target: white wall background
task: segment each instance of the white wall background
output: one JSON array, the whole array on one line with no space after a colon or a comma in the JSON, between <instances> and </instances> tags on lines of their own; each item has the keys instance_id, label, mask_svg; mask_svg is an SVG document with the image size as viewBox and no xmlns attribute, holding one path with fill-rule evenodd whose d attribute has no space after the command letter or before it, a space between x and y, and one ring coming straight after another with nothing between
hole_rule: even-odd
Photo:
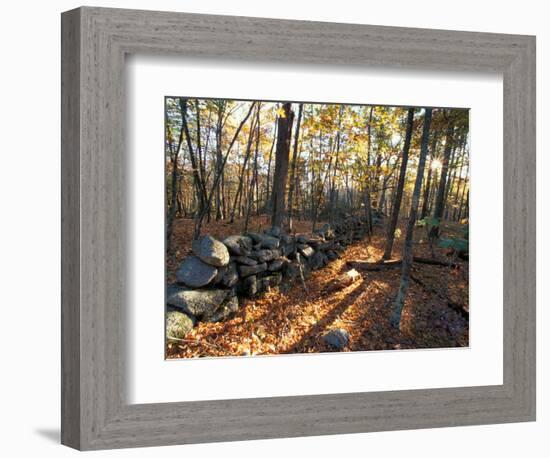
<instances>
[{"instance_id":1,"label":"white wall background","mask_svg":"<svg viewBox=\"0 0 550 458\"><path fill-rule=\"evenodd\" d=\"M60 171L59 134L60 114L60 12L78 6L77 2L65 0L49 1L4 2L0 19L0 44L3 65L0 74L0 197L2 217L0 227L0 301L2 314L0 333L1 370L0 385L0 418L2 434L0 450L4 456L73 456L77 453L59 445L60 301ZM543 183L543 171L550 163L542 154L549 146L543 137L544 128L549 121L549 95L543 83L549 76L550 57L548 52L550 36L544 2L534 0L487 2L460 0L448 3L432 0L378 2L303 0L279 0L275 2L244 0L145 0L97 1L92 4L103 6L298 19L525 34L536 34L538 51L538 220L539 247L538 266L538 422L532 423L260 441L99 452L98 456L122 456L159 457L180 455L210 457L306 456L329 457L353 453L369 456L446 457L490 456L509 457L521 456L538 457L548 456L550 445L548 441L550 402L547 390L550 367L548 359L549 313L542 307L549 296L542 286L548 271L541 260L548 254L548 243L542 235L549 230L544 201L550 198L548 183Z\"/></svg>"}]
</instances>

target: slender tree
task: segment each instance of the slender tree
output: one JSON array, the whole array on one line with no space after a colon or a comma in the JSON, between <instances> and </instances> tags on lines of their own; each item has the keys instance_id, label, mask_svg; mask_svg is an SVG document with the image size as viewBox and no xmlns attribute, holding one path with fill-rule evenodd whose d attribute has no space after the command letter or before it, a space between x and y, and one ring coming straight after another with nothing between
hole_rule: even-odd
<instances>
[{"instance_id":1,"label":"slender tree","mask_svg":"<svg viewBox=\"0 0 550 458\"><path fill-rule=\"evenodd\" d=\"M382 259L386 260L391 258L392 251L395 233L399 216L405 181L407 169L409 152L413 130L414 116L415 108L409 108L407 118L405 140L403 148L399 176L395 193L391 216L388 222L386 244L384 253Z\"/></svg>"},{"instance_id":2,"label":"slender tree","mask_svg":"<svg viewBox=\"0 0 550 458\"><path fill-rule=\"evenodd\" d=\"M292 222L293 204L294 190L296 186L296 168L297 158L299 153L298 144L299 146L300 128L303 108L303 104L300 102L298 109L298 113L295 131L294 140L293 153L290 178L288 198L288 225L290 232L292 229Z\"/></svg>"},{"instance_id":3,"label":"slender tree","mask_svg":"<svg viewBox=\"0 0 550 458\"><path fill-rule=\"evenodd\" d=\"M441 171L438 187L435 206L433 215L434 219L441 221L443 215L445 203L445 197L447 182L447 176L448 174L450 157L453 150L453 140L454 126L452 118L450 118L447 127L445 141L445 145ZM439 237L439 232L440 224L434 224L430 232L430 237L435 238Z\"/></svg>"},{"instance_id":4,"label":"slender tree","mask_svg":"<svg viewBox=\"0 0 550 458\"><path fill-rule=\"evenodd\" d=\"M410 279L410 271L412 266L413 256L412 250L414 229L417 213L428 147L431 120L432 118L432 108L425 108L424 122L420 154L415 182L412 197L409 219L407 226L403 254L401 279L399 289L393 304L393 308L390 320L392 326L399 328L400 326L402 312L406 295L408 290Z\"/></svg>"}]
</instances>

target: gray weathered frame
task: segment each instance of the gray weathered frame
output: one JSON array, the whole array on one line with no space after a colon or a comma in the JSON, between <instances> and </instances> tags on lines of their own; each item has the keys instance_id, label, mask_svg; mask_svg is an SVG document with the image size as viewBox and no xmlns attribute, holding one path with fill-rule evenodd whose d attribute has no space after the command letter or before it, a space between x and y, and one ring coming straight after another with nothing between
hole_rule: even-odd
<instances>
[{"instance_id":1,"label":"gray weathered frame","mask_svg":"<svg viewBox=\"0 0 550 458\"><path fill-rule=\"evenodd\" d=\"M83 7L62 14L62 443L81 450L346 433L526 421L535 420L535 37L527 36L327 23ZM125 112L124 61L127 53L147 53L284 62L347 65L369 65L459 71L502 72L504 80L504 385L454 388L136 405L125 402L124 323L126 259L125 233Z\"/></svg>"}]
</instances>

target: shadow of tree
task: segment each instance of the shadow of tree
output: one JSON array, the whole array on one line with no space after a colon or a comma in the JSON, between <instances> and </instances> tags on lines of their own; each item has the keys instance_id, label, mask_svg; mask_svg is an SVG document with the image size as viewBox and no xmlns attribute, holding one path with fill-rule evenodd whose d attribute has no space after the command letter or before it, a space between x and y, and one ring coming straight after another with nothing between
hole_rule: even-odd
<instances>
[{"instance_id":1,"label":"shadow of tree","mask_svg":"<svg viewBox=\"0 0 550 458\"><path fill-rule=\"evenodd\" d=\"M349 292L339 301L335 303L335 305L322 319L318 321L301 337L299 341L287 348L281 351L281 353L288 353L305 352L303 347L307 345L309 341L332 325L332 324L348 307L352 306L355 302L365 291L363 287L364 282L362 280Z\"/></svg>"}]
</instances>

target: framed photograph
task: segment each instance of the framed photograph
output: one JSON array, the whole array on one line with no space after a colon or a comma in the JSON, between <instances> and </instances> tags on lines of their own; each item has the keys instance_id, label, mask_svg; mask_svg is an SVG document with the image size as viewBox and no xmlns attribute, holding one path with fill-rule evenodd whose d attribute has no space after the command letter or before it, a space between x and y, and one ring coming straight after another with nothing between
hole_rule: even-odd
<instances>
[{"instance_id":1,"label":"framed photograph","mask_svg":"<svg viewBox=\"0 0 550 458\"><path fill-rule=\"evenodd\" d=\"M526 421L535 420L535 37L526 36L83 7L62 14L62 443L81 450L256 439Z\"/></svg>"}]
</instances>

